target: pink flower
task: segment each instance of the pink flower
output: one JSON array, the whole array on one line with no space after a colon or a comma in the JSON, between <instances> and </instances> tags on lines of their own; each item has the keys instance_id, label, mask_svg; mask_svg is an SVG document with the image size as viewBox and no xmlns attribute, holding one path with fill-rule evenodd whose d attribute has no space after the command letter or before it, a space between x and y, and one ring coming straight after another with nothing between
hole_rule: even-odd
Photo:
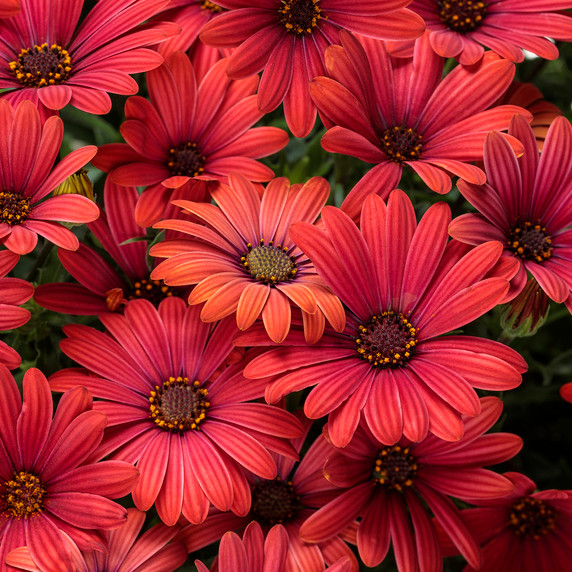
<instances>
[{"instance_id":1,"label":"pink flower","mask_svg":"<svg viewBox=\"0 0 572 572\"><path fill-rule=\"evenodd\" d=\"M80 315L95 315L109 311L120 311L131 299L146 298L156 305L163 299L172 295L180 295L186 297L189 293L184 289L167 287L161 280L152 280L147 262L148 243L144 240L147 232L137 225L134 218L135 205L139 195L135 187L119 187L107 176L104 189L104 201L105 209L98 220L87 225L116 265L111 264L98 252L82 242L77 251L58 250L58 257L64 267L80 284L67 282L42 284L36 288L34 300L42 306L55 312Z\"/></svg>"},{"instance_id":2,"label":"pink flower","mask_svg":"<svg viewBox=\"0 0 572 572\"><path fill-rule=\"evenodd\" d=\"M521 437L505 433L483 435L498 419L502 411L502 402L496 397L481 398L482 410L478 417L469 419L464 415L465 433L459 441L452 443L430 436L418 444L403 439L391 447L379 443L364 424L359 426L351 442L343 449L332 450L324 467L324 473L331 483L343 488L338 497L310 516L300 529L301 538L310 542L323 541L347 527L358 517L357 542L359 554L366 566L377 566L385 558L391 541L398 570L441 570L442 557L435 528L430 517L431 512L458 550L473 566L478 567L480 562L478 545L461 519L459 511L449 497L461 499L487 499L506 495L514 488L510 480L482 467L508 460L522 448Z\"/></svg>"},{"instance_id":3,"label":"pink flower","mask_svg":"<svg viewBox=\"0 0 572 572\"><path fill-rule=\"evenodd\" d=\"M107 92L129 95L138 92L138 85L128 74L151 70L161 64L162 56L147 48L179 32L177 25L165 23L143 27L139 25L168 4L166 0L100 0L78 26L84 0L49 0L39 3L35 0L21 0L22 10L12 18L0 21L0 89L7 88L0 96L15 102L28 98L41 108L42 116L50 115L69 104L89 113L104 114L111 110L111 101Z\"/></svg>"},{"instance_id":4,"label":"pink flower","mask_svg":"<svg viewBox=\"0 0 572 572\"><path fill-rule=\"evenodd\" d=\"M226 60L218 61L200 83L196 80L193 65L185 54L176 51L161 67L146 75L151 101L138 96L128 99L125 109L127 120L121 125L121 132L127 144L110 144L101 146L93 164L109 174L115 183L126 186L147 186L138 202L135 213L138 224L147 227L162 219L172 197L173 189L181 188L189 199L195 198L194 193L198 181L226 181L230 173L238 172L251 181L268 181L274 176L271 169L255 160L281 150L288 142L286 131L273 127L252 127L262 116L256 106L257 78L233 82L226 76Z\"/></svg>"},{"instance_id":5,"label":"pink flower","mask_svg":"<svg viewBox=\"0 0 572 572\"><path fill-rule=\"evenodd\" d=\"M391 189L398 185L403 169L409 166L430 189L442 195L451 190L451 173L477 185L486 181L485 172L471 163L482 160L484 139L489 131L506 129L515 112L531 117L524 109L511 105L491 107L509 86L514 74L514 65L491 54L472 68L458 66L442 78L444 60L431 50L427 33L416 41L413 56L409 58L391 58L383 42L361 37L361 43L349 33L340 33L341 46L330 46L326 53L326 67L329 77L317 77L310 83L310 93L320 112L327 121L328 130L321 140L325 151L350 155L375 165L358 183L342 204L342 209L356 220L365 195L372 192L380 194L378 180L388 179L394 183L384 187ZM520 153L523 147L514 138L503 135Z\"/></svg>"},{"instance_id":6,"label":"pink flower","mask_svg":"<svg viewBox=\"0 0 572 572\"><path fill-rule=\"evenodd\" d=\"M477 245L490 240L498 240L504 244L503 256L518 262L519 270L511 282L510 299L523 290L529 272L549 297L557 303L566 302L571 295L572 287L572 164L572 125L563 117L556 118L549 129L540 158L534 133L523 117L514 116L508 132L523 142L525 154L518 158L509 145L496 133L490 133L485 141L484 158L488 182L480 187L460 180L458 185L460 192L479 212L460 215L451 224L448 231L456 239L472 245Z\"/></svg>"},{"instance_id":7,"label":"pink flower","mask_svg":"<svg viewBox=\"0 0 572 572\"><path fill-rule=\"evenodd\" d=\"M258 107L264 113L270 112L283 102L286 121L295 137L305 137L315 124L316 108L308 94L308 82L316 76L324 75L324 54L328 45L339 43L340 30L345 29L376 38L394 40L415 39L424 31L424 21L405 7L410 0L371 0L357 3L343 0L222 0L217 4L230 10L211 21L203 29L199 37L207 44L218 47L236 47L229 61L228 74L235 78L249 77L263 70L258 96Z\"/></svg>"},{"instance_id":8,"label":"pink flower","mask_svg":"<svg viewBox=\"0 0 572 572\"><path fill-rule=\"evenodd\" d=\"M0 416L3 420L0 429L0 563L4 563L5 556L15 548L26 546L37 566L48 572L76 572L72 566L70 540L81 550L105 550L104 530L116 528L125 522L127 515L125 508L109 499L123 497L131 491L138 479L138 471L130 464L117 460L94 463L89 459L100 443L108 420L102 412L92 410L91 394L82 386L64 393L52 420L52 397L47 380L38 369L30 369L24 374L22 399L16 383L6 368L0 365Z\"/></svg>"},{"instance_id":9,"label":"pink flower","mask_svg":"<svg viewBox=\"0 0 572 572\"><path fill-rule=\"evenodd\" d=\"M23 101L14 109L8 101L0 99L0 122L4 135L0 140L0 241L9 249L18 254L26 254L32 251L37 244L38 234L57 245L70 250L78 249L79 241L73 233L55 221L79 223L91 222L99 216L99 209L95 203L86 197L73 194L67 194L46 198L49 193L69 176L82 167L94 156L97 148L93 146L82 147L66 156L54 168L54 162L59 153L63 135L63 123L59 117L51 117L42 125L37 108L30 101Z\"/></svg>"},{"instance_id":10,"label":"pink flower","mask_svg":"<svg viewBox=\"0 0 572 572\"><path fill-rule=\"evenodd\" d=\"M188 554L183 544L176 541L170 542L178 531L178 527L167 527L161 523L154 526L142 535L138 536L145 521L146 514L134 508L128 508L126 522L116 529L103 532L107 547L105 552L89 551L80 551L74 544L70 545L70 558L76 572L117 572L135 570L139 572L173 572L186 562ZM24 546L11 552L5 561L11 566L34 572L44 572L35 563L29 550Z\"/></svg>"},{"instance_id":11,"label":"pink flower","mask_svg":"<svg viewBox=\"0 0 572 572\"><path fill-rule=\"evenodd\" d=\"M550 490L534 492L537 488L535 483L525 475L511 472L504 475L514 483L514 490L500 499L469 499L479 507L461 511L463 521L482 546L482 562L480 570L488 572L504 572L511 570L522 572L537 572L541 570L549 570L555 572L565 572L569 569L572 556L572 548L570 541L572 530L572 491ZM447 553L452 555L458 553L449 542L444 542ZM462 572L472 572L476 567L470 563Z\"/></svg>"},{"instance_id":12,"label":"pink flower","mask_svg":"<svg viewBox=\"0 0 572 572\"><path fill-rule=\"evenodd\" d=\"M65 326L64 331L68 337L59 344L64 353L88 369L75 368L58 372L49 379L53 390L60 391L78 385L88 387L95 397L104 398L95 406L109 416L109 428L98 452L99 458L108 455L137 464L142 478L133 493L134 502L140 510L147 510L154 504L162 521L173 526L183 514L190 522L199 523L205 519L210 505L244 515L250 510L250 491L246 475L251 472L263 478L274 478L278 470L269 450L297 456L288 440L301 434L301 425L290 413L261 403L245 403L261 396L265 385L245 381L241 373L248 358L227 367L226 361L233 348L232 339L237 330L232 320L224 320L213 326L200 321L199 308L187 306L180 298L170 297L162 301L157 310L148 300L134 300L127 305L123 315L112 313L101 315L100 320L107 329L106 333L81 325Z\"/></svg>"},{"instance_id":13,"label":"pink flower","mask_svg":"<svg viewBox=\"0 0 572 572\"><path fill-rule=\"evenodd\" d=\"M474 389L507 390L519 385L526 363L514 350L494 341L463 335L443 335L467 324L493 307L505 296L515 269L514 261L501 259L502 245L493 240L472 250L457 242L448 242L447 228L451 212L444 202L431 206L417 225L412 203L404 193L398 190L391 193L387 205L376 195L367 196L361 216L361 231L340 209L325 207L322 211L324 231L306 223L293 224L290 230L293 239L308 256L325 282L347 307L346 329L339 334L328 329L317 345L307 347L299 330L292 329L283 346L256 357L245 369L248 378L270 378L266 393L267 402L275 402L285 395L315 385L305 400L304 409L308 417L317 419L329 413L329 434L335 446L344 446L352 437L362 414L369 429L380 442L391 445L399 441L403 435L412 442L422 441L429 431L444 440L459 440L463 434L462 414L474 416L480 412L481 404ZM255 329L240 336L235 343L247 346L269 344L268 338Z\"/></svg>"},{"instance_id":14,"label":"pink flower","mask_svg":"<svg viewBox=\"0 0 572 572\"><path fill-rule=\"evenodd\" d=\"M572 20L568 14L558 11L572 8L572 2L565 0L523 0L413 0L410 8L423 17L430 32L431 45L437 54L445 58L456 57L461 64L468 65L475 63L483 56L484 48L489 48L505 58L515 62L522 62L524 58L523 50L528 50L544 58L552 60L558 57L558 48L546 38L568 41L572 41Z\"/></svg>"},{"instance_id":15,"label":"pink flower","mask_svg":"<svg viewBox=\"0 0 572 572\"><path fill-rule=\"evenodd\" d=\"M0 330L8 330L17 328L25 324L30 318L30 312L26 309L19 307L32 297L34 289L30 283L22 279L5 277L12 270L17 263L20 257L12 252L4 250L0 252ZM11 369L17 368L21 363L21 359L17 352L2 341L0 341L0 363Z\"/></svg>"}]
</instances>

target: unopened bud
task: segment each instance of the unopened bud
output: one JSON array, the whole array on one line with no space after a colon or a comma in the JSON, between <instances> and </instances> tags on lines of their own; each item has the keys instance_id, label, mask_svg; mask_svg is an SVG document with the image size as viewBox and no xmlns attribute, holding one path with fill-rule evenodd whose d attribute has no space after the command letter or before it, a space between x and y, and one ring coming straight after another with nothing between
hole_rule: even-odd
<instances>
[{"instance_id":1,"label":"unopened bud","mask_svg":"<svg viewBox=\"0 0 572 572\"><path fill-rule=\"evenodd\" d=\"M501 325L505 334L511 337L524 337L534 335L546 320L549 310L549 299L538 283L534 278L530 278L521 292L510 302L504 305L501 315Z\"/></svg>"},{"instance_id":2,"label":"unopened bud","mask_svg":"<svg viewBox=\"0 0 572 572\"><path fill-rule=\"evenodd\" d=\"M124 294L122 289L118 287L110 289L107 293L106 291L105 300L107 307L110 312L116 312L122 304L126 302L124 298Z\"/></svg>"},{"instance_id":3,"label":"unopened bud","mask_svg":"<svg viewBox=\"0 0 572 572\"><path fill-rule=\"evenodd\" d=\"M75 194L87 197L89 199L95 202L95 198L92 184L87 174L87 170L82 168L70 176L54 189L53 194L54 196L66 194Z\"/></svg>"}]
</instances>

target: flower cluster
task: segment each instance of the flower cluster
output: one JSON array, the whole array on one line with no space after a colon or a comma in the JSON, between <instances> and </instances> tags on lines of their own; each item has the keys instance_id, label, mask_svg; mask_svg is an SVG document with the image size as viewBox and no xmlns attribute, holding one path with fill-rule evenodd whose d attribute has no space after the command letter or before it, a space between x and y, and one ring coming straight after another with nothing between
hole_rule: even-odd
<instances>
[{"instance_id":1,"label":"flower cluster","mask_svg":"<svg viewBox=\"0 0 572 572\"><path fill-rule=\"evenodd\" d=\"M572 308L572 127L561 99L537 79L565 74L559 56L572 38L572 0L362 0L0 0L0 571L63 572L358 572L368 569L416 572L463 571L568 572L572 515L566 419L571 399L569 333Z\"/></svg>"}]
</instances>

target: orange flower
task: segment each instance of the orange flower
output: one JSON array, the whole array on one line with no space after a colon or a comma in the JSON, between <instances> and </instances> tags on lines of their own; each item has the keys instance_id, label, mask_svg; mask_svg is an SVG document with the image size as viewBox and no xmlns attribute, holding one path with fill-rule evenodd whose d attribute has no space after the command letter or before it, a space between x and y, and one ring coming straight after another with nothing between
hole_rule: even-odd
<instances>
[{"instance_id":1,"label":"orange flower","mask_svg":"<svg viewBox=\"0 0 572 572\"><path fill-rule=\"evenodd\" d=\"M280 343L290 331L292 304L302 310L305 338L308 343L315 343L322 336L326 317L336 331L342 331L346 320L343 307L318 276L314 266L290 238L289 227L291 223L301 221L313 224L329 195L329 186L323 178L315 177L303 185L290 185L286 178L278 178L270 182L261 197L252 183L238 175L230 175L230 186L222 185L212 194L218 206L187 201L176 201L177 205L202 219L204 225L178 220L163 221L154 226L189 234L192 238L161 243L151 249L151 255L168 258L151 273L151 279L163 279L168 286L197 284L189 298L190 305L205 302L200 318L207 322L214 322L236 311L238 327L242 330L249 328L261 315L267 333L274 342Z\"/></svg>"}]
</instances>

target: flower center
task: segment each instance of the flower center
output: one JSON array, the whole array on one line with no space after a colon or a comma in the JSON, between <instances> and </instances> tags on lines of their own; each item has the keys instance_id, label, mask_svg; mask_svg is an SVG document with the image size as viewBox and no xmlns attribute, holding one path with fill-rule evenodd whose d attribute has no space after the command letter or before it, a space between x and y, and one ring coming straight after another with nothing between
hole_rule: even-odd
<instances>
[{"instance_id":1,"label":"flower center","mask_svg":"<svg viewBox=\"0 0 572 572\"><path fill-rule=\"evenodd\" d=\"M192 429L198 429L199 424L205 419L210 404L207 400L208 391L202 388L197 380L190 385L188 378L179 376L170 378L160 387L155 385L155 390L151 391L149 399L150 405L150 416L161 429L173 432L182 432Z\"/></svg>"},{"instance_id":2,"label":"flower center","mask_svg":"<svg viewBox=\"0 0 572 572\"><path fill-rule=\"evenodd\" d=\"M328 18L323 14L319 4L319 0L281 0L282 7L279 10L279 18L281 22L289 32L300 34L311 34L318 24L318 20Z\"/></svg>"},{"instance_id":3,"label":"flower center","mask_svg":"<svg viewBox=\"0 0 572 572\"><path fill-rule=\"evenodd\" d=\"M481 25L487 10L487 3L479 0L441 0L438 2L439 16L444 25L453 31L458 32L463 34L474 30Z\"/></svg>"},{"instance_id":4,"label":"flower center","mask_svg":"<svg viewBox=\"0 0 572 572\"><path fill-rule=\"evenodd\" d=\"M375 484L379 484L391 489L402 491L404 487L408 487L412 486L419 467L414 458L410 453L410 449L397 445L390 447L386 447L380 451L376 460L372 475Z\"/></svg>"},{"instance_id":5,"label":"flower center","mask_svg":"<svg viewBox=\"0 0 572 572\"><path fill-rule=\"evenodd\" d=\"M408 361L417 342L417 330L401 312L397 314L392 311L387 311L377 316L373 316L366 324L358 326L360 333L356 338L357 352L362 358L367 360L373 365L379 367L396 367L401 366Z\"/></svg>"},{"instance_id":6,"label":"flower center","mask_svg":"<svg viewBox=\"0 0 572 572\"><path fill-rule=\"evenodd\" d=\"M547 233L545 227L540 224L540 221L533 223L529 221L522 222L521 220L517 220L510 232L507 242L514 254L525 260L533 260L539 263L550 258L553 249L551 237Z\"/></svg>"},{"instance_id":7,"label":"flower center","mask_svg":"<svg viewBox=\"0 0 572 572\"><path fill-rule=\"evenodd\" d=\"M290 481L286 482L277 477L276 479L257 483L252 489L252 506L251 510L257 519L270 526L290 520L296 513L299 507L299 498L295 493L294 487Z\"/></svg>"},{"instance_id":8,"label":"flower center","mask_svg":"<svg viewBox=\"0 0 572 572\"><path fill-rule=\"evenodd\" d=\"M287 248L283 248L279 245L274 246L272 240L266 246L263 239L260 239L260 246L253 248L251 244L247 244L247 252L241 257L241 261L244 266L256 280L272 285L292 279L297 274L297 266L294 258L287 254Z\"/></svg>"},{"instance_id":9,"label":"flower center","mask_svg":"<svg viewBox=\"0 0 572 572\"><path fill-rule=\"evenodd\" d=\"M140 298L150 301L153 305L158 306L161 301L167 297L173 296L173 290L169 287L161 280L141 279L133 284L132 290L128 296L129 300Z\"/></svg>"},{"instance_id":10,"label":"flower center","mask_svg":"<svg viewBox=\"0 0 572 572\"><path fill-rule=\"evenodd\" d=\"M172 148L168 151L170 156L167 165L172 175L178 175L182 176L195 177L204 171L204 165L206 158L199 150L196 143L188 142Z\"/></svg>"},{"instance_id":11,"label":"flower center","mask_svg":"<svg viewBox=\"0 0 572 572\"><path fill-rule=\"evenodd\" d=\"M203 0L202 3L201 9L209 10L210 11L214 13L219 13L223 11L223 8L212 2L208 0Z\"/></svg>"},{"instance_id":12,"label":"flower center","mask_svg":"<svg viewBox=\"0 0 572 572\"><path fill-rule=\"evenodd\" d=\"M2 191L0 194L0 221L12 225L19 225L27 219L31 211L31 206L29 198L23 196L17 193L6 191Z\"/></svg>"},{"instance_id":13,"label":"flower center","mask_svg":"<svg viewBox=\"0 0 572 572\"><path fill-rule=\"evenodd\" d=\"M12 479L4 482L3 492L0 492L0 515L10 518L22 519L37 515L42 511L46 491L42 483L38 477L33 474L26 471L15 472Z\"/></svg>"},{"instance_id":14,"label":"flower center","mask_svg":"<svg viewBox=\"0 0 572 572\"><path fill-rule=\"evenodd\" d=\"M381 138L382 149L391 161L397 163L401 163L408 161L416 160L420 158L423 146L421 142L422 138L415 130L401 126L395 126L384 131Z\"/></svg>"},{"instance_id":15,"label":"flower center","mask_svg":"<svg viewBox=\"0 0 572 572\"><path fill-rule=\"evenodd\" d=\"M513 530L516 535L532 537L535 541L555 528L555 515L553 509L542 500L534 497L523 497L512 504L509 515L509 525Z\"/></svg>"},{"instance_id":16,"label":"flower center","mask_svg":"<svg viewBox=\"0 0 572 572\"><path fill-rule=\"evenodd\" d=\"M70 77L70 73L72 69L70 56L67 50L56 44L49 46L46 42L41 45L36 45L32 48L22 49L19 54L16 60L9 63L10 71L22 85L28 87L41 87L63 83Z\"/></svg>"}]
</instances>

